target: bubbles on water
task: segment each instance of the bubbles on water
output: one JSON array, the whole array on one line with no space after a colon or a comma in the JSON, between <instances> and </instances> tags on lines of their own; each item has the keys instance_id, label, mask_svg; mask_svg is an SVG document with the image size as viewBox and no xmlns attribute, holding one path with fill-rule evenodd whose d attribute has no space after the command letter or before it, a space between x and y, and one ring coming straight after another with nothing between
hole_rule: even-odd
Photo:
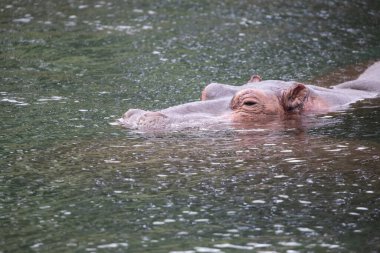
<instances>
[{"instance_id":1,"label":"bubbles on water","mask_svg":"<svg viewBox=\"0 0 380 253\"><path fill-rule=\"evenodd\" d=\"M341 248L339 245L335 244L321 243L323 244L320 244L321 247L331 249L336 249Z\"/></svg>"},{"instance_id":2,"label":"bubbles on water","mask_svg":"<svg viewBox=\"0 0 380 253\"><path fill-rule=\"evenodd\" d=\"M264 204L267 202L264 200L253 200L252 203L255 204Z\"/></svg>"},{"instance_id":3,"label":"bubbles on water","mask_svg":"<svg viewBox=\"0 0 380 253\"><path fill-rule=\"evenodd\" d=\"M71 212L66 210L62 210L61 213L66 216L71 215Z\"/></svg>"},{"instance_id":4,"label":"bubbles on water","mask_svg":"<svg viewBox=\"0 0 380 253\"><path fill-rule=\"evenodd\" d=\"M308 233L315 233L315 230L308 228L302 227L298 227L297 230L301 231L299 232Z\"/></svg>"},{"instance_id":5,"label":"bubbles on water","mask_svg":"<svg viewBox=\"0 0 380 253\"><path fill-rule=\"evenodd\" d=\"M32 249L35 250L43 246L45 244L43 243L37 243L29 247Z\"/></svg>"},{"instance_id":6,"label":"bubbles on water","mask_svg":"<svg viewBox=\"0 0 380 253\"><path fill-rule=\"evenodd\" d=\"M202 247L194 247L195 251L201 253L222 253L222 251L221 250L216 248Z\"/></svg>"},{"instance_id":7,"label":"bubbles on water","mask_svg":"<svg viewBox=\"0 0 380 253\"><path fill-rule=\"evenodd\" d=\"M18 23L25 24L29 23L34 19L33 16L32 16L29 14L25 14L25 16L21 18L13 19L13 22Z\"/></svg>"},{"instance_id":8,"label":"bubbles on water","mask_svg":"<svg viewBox=\"0 0 380 253\"><path fill-rule=\"evenodd\" d=\"M79 5L78 8L80 10L86 9L90 6L88 5Z\"/></svg>"},{"instance_id":9,"label":"bubbles on water","mask_svg":"<svg viewBox=\"0 0 380 253\"><path fill-rule=\"evenodd\" d=\"M303 160L295 158L287 158L283 160L287 161L285 162L292 163L301 163L306 161L307 160Z\"/></svg>"},{"instance_id":10,"label":"bubbles on water","mask_svg":"<svg viewBox=\"0 0 380 253\"><path fill-rule=\"evenodd\" d=\"M207 219L196 219L195 218L194 223L207 223L211 220Z\"/></svg>"},{"instance_id":11,"label":"bubbles on water","mask_svg":"<svg viewBox=\"0 0 380 253\"><path fill-rule=\"evenodd\" d=\"M143 30L152 30L153 28L153 26L151 25L144 25L140 28Z\"/></svg>"},{"instance_id":12,"label":"bubbles on water","mask_svg":"<svg viewBox=\"0 0 380 253\"><path fill-rule=\"evenodd\" d=\"M111 249L118 248L120 247L125 248L129 246L128 243L124 242L120 242L122 243L116 243L102 244L97 246L97 248L102 249Z\"/></svg>"},{"instance_id":13,"label":"bubbles on water","mask_svg":"<svg viewBox=\"0 0 380 253\"><path fill-rule=\"evenodd\" d=\"M274 178L279 178L277 179L285 178L289 178L287 177L289 176L285 175L281 174L283 175L275 175Z\"/></svg>"},{"instance_id":14,"label":"bubbles on water","mask_svg":"<svg viewBox=\"0 0 380 253\"><path fill-rule=\"evenodd\" d=\"M182 213L189 215L196 215L199 213L195 211L183 211Z\"/></svg>"},{"instance_id":15,"label":"bubbles on water","mask_svg":"<svg viewBox=\"0 0 380 253\"><path fill-rule=\"evenodd\" d=\"M214 247L219 248L227 248L231 249L246 250L252 250L255 248L252 246L247 245L249 246L247 246L239 245L227 243L222 243L224 244L215 244Z\"/></svg>"},{"instance_id":16,"label":"bubbles on water","mask_svg":"<svg viewBox=\"0 0 380 253\"><path fill-rule=\"evenodd\" d=\"M45 206L41 206L38 208L42 210L51 208L52 207L47 205Z\"/></svg>"},{"instance_id":17,"label":"bubbles on water","mask_svg":"<svg viewBox=\"0 0 380 253\"><path fill-rule=\"evenodd\" d=\"M58 101L67 99L66 97L58 96L53 96L49 97L37 99L38 102L42 102L53 101Z\"/></svg>"},{"instance_id":18,"label":"bubbles on water","mask_svg":"<svg viewBox=\"0 0 380 253\"><path fill-rule=\"evenodd\" d=\"M23 100L23 98L18 98L16 99L20 99L18 100L15 99L11 98L4 98L0 100L0 102L5 102L17 105L18 106L26 106L30 104L28 103L24 103L26 102L18 101L21 100Z\"/></svg>"},{"instance_id":19,"label":"bubbles on water","mask_svg":"<svg viewBox=\"0 0 380 253\"><path fill-rule=\"evenodd\" d=\"M308 217L316 216L313 210L322 201L330 202L331 192L326 195L324 191L318 188L321 181L321 176L329 174L329 180L323 181L324 187L331 187L331 171L324 172L325 166L319 163L318 168L313 171L305 171L306 165L288 163L286 171L272 165L273 161L281 162L289 154L281 152L285 145L291 149L292 158L303 159L309 155L301 154L299 150L305 151L300 143L300 149L293 143L265 142L276 144L269 146L263 144L257 145L252 149L241 146L245 138L231 138L227 141L228 147L223 150L227 143L218 143L218 148L209 149L209 155L199 155L202 149L196 144L191 144L183 139L178 140L170 136L171 141L164 139L149 139L133 143L124 144L118 143L112 144L119 155L115 157L124 166L135 159L139 161L141 166L132 174L139 179L125 182L130 182L130 186L138 187L140 193L144 195L153 189L156 194L163 189L173 204L168 205L164 204L143 210L153 216L158 209L163 214L149 220L150 227L170 228L174 225L180 228L174 235L184 237L199 231L205 230L204 226L208 225L212 228L217 220L213 217L220 216L230 220L240 220L244 223L242 227L234 228L228 225L209 232L213 237L225 240L231 240L244 234L259 236L271 233L280 236L291 236L313 238L318 236L325 228L309 227L308 222L302 222L302 218L298 218L292 223L285 222L271 229L264 223L259 225L258 217L271 206L270 210L275 213L288 212L298 215ZM172 199L171 189L182 189L184 181L191 186L190 194L184 198ZM178 201L186 203L192 208L182 210L176 217L165 216L171 213L169 209L178 205ZM336 199L343 199L342 193L335 193L339 197L334 197L331 201L342 207L332 212L338 214L347 209ZM218 209L217 200L221 198L226 199L224 203L235 203L226 205L227 211ZM357 147L347 143L337 143L334 147L353 150ZM143 187L142 182L148 180L138 174L149 173L149 178L153 178L148 187ZM158 156L166 162L159 165L150 165L149 161ZM213 246L228 244L235 245L253 247L247 244L237 244L232 241L225 241L220 243L216 242ZM236 170L229 170L243 159L246 163L242 169ZM270 163L257 159L267 155L273 159ZM114 192L128 197L130 189ZM241 198L232 198L230 192L241 192ZM185 224L193 224L193 228L183 230ZM279 246L275 243L267 249L273 250ZM335 158L334 152L326 152L331 158ZM309 146L312 150L322 150L318 144L315 149ZM353 207L357 214L364 212ZM128 162L123 152L132 159ZM134 151L134 156L124 150ZM267 218L277 217L267 213ZM311 194L305 196L306 188ZM120 178L125 179L130 172ZM347 212L346 216L356 216ZM177 145L173 148L173 143L178 141ZM321 247L319 243L312 247ZM205 196L213 196L214 200ZM345 188L344 184L337 187ZM327 150L334 146L329 145ZM155 148L160 147L161 152ZM262 196L272 196L267 198ZM245 209L247 213L243 215ZM240 141L231 141L236 139Z\"/></svg>"},{"instance_id":20,"label":"bubbles on water","mask_svg":"<svg viewBox=\"0 0 380 253\"><path fill-rule=\"evenodd\" d=\"M105 31L108 33L118 32L127 34L128 35L134 35L141 32L156 29L160 29L160 27L155 27L152 23L146 22L146 18L129 19L127 20L124 19L126 23L122 24L106 24L105 21L97 20L85 20L81 23L88 25L97 31ZM145 11L141 9L134 9L133 12L137 14L145 15L145 13L151 16L156 14L156 12L152 10ZM94 7L96 8L101 8L106 4L101 2ZM111 3L107 3L108 6Z\"/></svg>"},{"instance_id":21,"label":"bubbles on water","mask_svg":"<svg viewBox=\"0 0 380 253\"><path fill-rule=\"evenodd\" d=\"M95 30L100 31L106 31L111 32L113 31L125 33L129 35L133 35L141 31L141 27L140 29L137 27L130 25L113 25L115 26L109 25L104 25L100 22L102 21L96 21L94 22L85 20L85 21L82 22L94 28Z\"/></svg>"},{"instance_id":22,"label":"bubbles on water","mask_svg":"<svg viewBox=\"0 0 380 253\"><path fill-rule=\"evenodd\" d=\"M114 159L108 159L103 161L106 163L111 164L118 164L122 162Z\"/></svg>"},{"instance_id":23,"label":"bubbles on water","mask_svg":"<svg viewBox=\"0 0 380 253\"><path fill-rule=\"evenodd\" d=\"M284 241L277 243L282 246L291 247L297 247L302 246L302 244L297 242L291 241L287 242Z\"/></svg>"},{"instance_id":24,"label":"bubbles on water","mask_svg":"<svg viewBox=\"0 0 380 253\"><path fill-rule=\"evenodd\" d=\"M191 250L185 250L181 251L169 251L169 253L195 253L195 251Z\"/></svg>"}]
</instances>

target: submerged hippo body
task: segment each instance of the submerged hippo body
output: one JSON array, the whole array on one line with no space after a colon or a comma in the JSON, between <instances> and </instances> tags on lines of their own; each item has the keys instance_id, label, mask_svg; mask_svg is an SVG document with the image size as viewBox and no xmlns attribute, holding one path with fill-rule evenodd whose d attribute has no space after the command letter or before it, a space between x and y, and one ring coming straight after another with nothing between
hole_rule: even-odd
<instances>
[{"instance_id":1,"label":"submerged hippo body","mask_svg":"<svg viewBox=\"0 0 380 253\"><path fill-rule=\"evenodd\" d=\"M129 109L119 121L120 124L126 127L143 131L158 130L176 130L185 128L230 125L246 123L269 123L274 120L280 120L299 115L324 113L343 109L353 102L363 99L376 97L380 92L380 61L371 66L355 80L339 84L330 88L325 88L312 85L307 85L291 81L290 82L274 80L261 81L260 77L254 75L247 84L240 86L234 86L215 83L210 84L202 91L201 101L188 103L157 111L146 111L138 109Z\"/></svg>"}]
</instances>

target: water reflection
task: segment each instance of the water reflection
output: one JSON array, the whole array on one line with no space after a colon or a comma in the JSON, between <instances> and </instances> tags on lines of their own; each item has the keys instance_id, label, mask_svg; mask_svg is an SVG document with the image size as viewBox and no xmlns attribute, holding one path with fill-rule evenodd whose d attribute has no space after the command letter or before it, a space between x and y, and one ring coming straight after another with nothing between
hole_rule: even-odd
<instances>
[{"instance_id":1,"label":"water reflection","mask_svg":"<svg viewBox=\"0 0 380 253\"><path fill-rule=\"evenodd\" d=\"M56 228L69 228L70 234L64 233L66 239L53 243L60 248L71 247L93 251L107 248L136 250L145 247L164 252L168 244L171 251L191 250L197 252L224 251L240 249L260 249L273 251L338 249L343 250L353 246L341 238L366 238L375 226L377 214L379 183L378 176L379 144L346 139L341 140L321 135L304 133L300 135L294 131L272 132L233 131L185 134L181 133L162 136L146 136L127 132L123 137L86 142L66 143L44 151L34 151L35 156L18 151L18 158L12 162L12 168L28 168L17 175L13 172L3 178L6 199L13 199L10 189L16 188L18 201L2 207L13 211L7 215L11 234L17 233L20 223L10 217L21 215L30 222L27 228L56 235ZM35 242L32 249L47 250L52 241L26 234L26 238Z\"/></svg>"}]
</instances>

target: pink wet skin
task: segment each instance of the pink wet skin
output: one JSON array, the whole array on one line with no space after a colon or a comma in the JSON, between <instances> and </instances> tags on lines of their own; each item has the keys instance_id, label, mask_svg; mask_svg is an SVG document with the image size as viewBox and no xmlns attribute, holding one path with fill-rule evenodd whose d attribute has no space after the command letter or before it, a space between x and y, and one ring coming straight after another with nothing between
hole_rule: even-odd
<instances>
[{"instance_id":1,"label":"pink wet skin","mask_svg":"<svg viewBox=\"0 0 380 253\"><path fill-rule=\"evenodd\" d=\"M276 118L283 118L287 115L292 114L298 114L308 112L327 112L329 109L329 105L324 99L317 96L312 96L309 90L304 84L297 83L286 89L279 94L275 94L274 92L268 92L264 90L254 89L248 89L242 90L236 93L231 102L231 108L233 112L230 119L234 122L250 122L268 120Z\"/></svg>"},{"instance_id":2,"label":"pink wet skin","mask_svg":"<svg viewBox=\"0 0 380 253\"><path fill-rule=\"evenodd\" d=\"M218 125L226 123L262 123L269 124L274 120L281 120L293 115L316 114L345 109L349 104L362 99L376 97L380 92L380 61L372 65L357 79L336 85L331 88L326 88L294 82L289 82L277 80L269 80L263 81L260 76L254 75L249 79L248 83L241 86L236 86L214 83L207 85L202 92L201 101L192 102L157 111L146 111L138 109L129 109L119 123L127 127L145 131L158 130L178 129L200 125Z\"/></svg>"},{"instance_id":3,"label":"pink wet skin","mask_svg":"<svg viewBox=\"0 0 380 253\"><path fill-rule=\"evenodd\" d=\"M307 87L307 86L298 82L278 93L277 94L271 90L252 88L243 89L237 92L233 97L231 101L230 106L233 112L227 117L233 122L243 122L266 121L276 118L282 118L286 115L308 112L327 112L330 107L327 101L325 101L322 97L313 95ZM202 92L202 101L208 100L208 98L217 97L211 88L206 87ZM257 75L253 75L248 82L248 84L261 82L261 77ZM215 87L221 94L222 87Z\"/></svg>"}]
</instances>

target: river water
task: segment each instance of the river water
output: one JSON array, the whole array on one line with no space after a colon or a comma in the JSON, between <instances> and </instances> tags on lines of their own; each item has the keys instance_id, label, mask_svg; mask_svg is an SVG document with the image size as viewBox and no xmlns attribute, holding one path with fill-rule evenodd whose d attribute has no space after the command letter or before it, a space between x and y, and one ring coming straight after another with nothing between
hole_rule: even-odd
<instances>
[{"instance_id":1,"label":"river water","mask_svg":"<svg viewBox=\"0 0 380 253\"><path fill-rule=\"evenodd\" d=\"M212 81L238 85L248 80L251 74L256 73L267 79L297 80L326 86L355 77L368 64L380 58L380 3L376 1L341 1L335 0L295 1L147 1L3 0L0 5L1 56L0 67L0 252L314 252L380 252L380 99L360 101L346 111L310 117L301 122L270 128L199 130L153 134L136 133L110 124L130 108L158 109L199 99L202 88Z\"/></svg>"}]
</instances>

